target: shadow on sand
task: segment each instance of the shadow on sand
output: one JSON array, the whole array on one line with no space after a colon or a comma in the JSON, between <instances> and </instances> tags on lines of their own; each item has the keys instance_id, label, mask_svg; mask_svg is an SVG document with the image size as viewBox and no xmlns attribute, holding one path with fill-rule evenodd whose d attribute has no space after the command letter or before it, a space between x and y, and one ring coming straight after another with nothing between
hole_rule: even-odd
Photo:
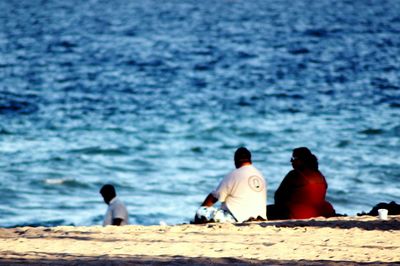
<instances>
[{"instance_id":1,"label":"shadow on sand","mask_svg":"<svg viewBox=\"0 0 400 266\"><path fill-rule=\"evenodd\" d=\"M262 222L256 223L263 227L273 226L278 227L285 227L289 228L296 227L320 227L327 228L327 227L344 229L359 228L365 230L381 230L385 231L390 230L400 230L400 217L399 216L395 217L392 217L387 220L360 221L350 220L331 220L332 218L328 220L313 220L315 219L307 220L296 220L274 221ZM248 226L250 223L243 223L241 224L236 224L236 226Z\"/></svg>"},{"instance_id":2,"label":"shadow on sand","mask_svg":"<svg viewBox=\"0 0 400 266\"><path fill-rule=\"evenodd\" d=\"M47 265L56 265L65 266L69 265L98 266L107 266L148 265L170 265L174 266L179 265L198 265L202 266L209 265L261 265L334 265L332 266L341 265L399 265L400 262L390 263L374 262L368 263L364 263L348 261L334 261L318 260L314 261L308 260L300 260L296 261L284 260L251 260L231 258L213 258L201 257L193 258L177 256L169 257L150 257L146 256L134 257L123 257L123 258L103 256L95 257L85 257L75 256L75 257L59 259L0 259L0 265L28 265L32 266ZM59 254L60 256L64 256L66 254ZM47 254L41 254L45 256ZM57 254L51 254L57 256Z\"/></svg>"}]
</instances>

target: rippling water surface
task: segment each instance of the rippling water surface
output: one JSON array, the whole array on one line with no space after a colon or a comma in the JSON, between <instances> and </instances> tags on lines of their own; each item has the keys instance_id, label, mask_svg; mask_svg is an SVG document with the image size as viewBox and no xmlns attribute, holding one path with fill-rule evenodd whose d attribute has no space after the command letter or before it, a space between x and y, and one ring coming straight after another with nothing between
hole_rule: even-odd
<instances>
[{"instance_id":1,"label":"rippling water surface","mask_svg":"<svg viewBox=\"0 0 400 266\"><path fill-rule=\"evenodd\" d=\"M268 201L272 202L273 194L283 177L291 168L289 161L292 148L306 145L319 157L321 171L326 175L329 185L328 198L339 212L351 215L367 210L380 201L400 200L400 0L344 1L262 1L227 0L141 1L78 1L0 0L0 226L33 225L92 225L101 223L106 207L98 192L103 183L114 183L122 200L127 204L132 223L150 225L164 221L170 224L189 222L201 201L233 167L232 154L238 146L245 145L252 151L255 165L262 170L268 182Z\"/></svg>"}]
</instances>

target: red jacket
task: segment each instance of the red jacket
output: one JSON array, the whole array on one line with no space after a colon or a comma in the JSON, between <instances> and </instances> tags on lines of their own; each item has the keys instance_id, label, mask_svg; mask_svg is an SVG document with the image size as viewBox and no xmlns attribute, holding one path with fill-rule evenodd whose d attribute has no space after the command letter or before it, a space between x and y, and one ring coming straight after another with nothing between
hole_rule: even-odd
<instances>
[{"instance_id":1,"label":"red jacket","mask_svg":"<svg viewBox=\"0 0 400 266\"><path fill-rule=\"evenodd\" d=\"M275 194L275 204L288 219L303 219L320 216L331 217L335 215L335 211L330 203L325 199L327 188L327 183L324 176L319 171L305 170L300 172L299 170L292 170L287 174Z\"/></svg>"}]
</instances>

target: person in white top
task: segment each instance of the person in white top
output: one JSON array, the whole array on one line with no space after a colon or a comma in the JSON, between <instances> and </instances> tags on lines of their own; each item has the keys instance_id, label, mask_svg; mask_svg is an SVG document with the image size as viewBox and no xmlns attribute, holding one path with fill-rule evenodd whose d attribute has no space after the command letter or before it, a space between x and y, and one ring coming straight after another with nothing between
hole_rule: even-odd
<instances>
[{"instance_id":1,"label":"person in white top","mask_svg":"<svg viewBox=\"0 0 400 266\"><path fill-rule=\"evenodd\" d=\"M267 184L262 174L252 165L251 154L249 150L244 147L240 147L235 151L234 160L236 169L225 176L216 189L207 196L201 206L206 207L211 207L218 201L222 202L221 207L224 217L223 221L234 222L242 222L250 220L266 220L267 190ZM228 217L232 216L233 220Z\"/></svg>"},{"instance_id":2,"label":"person in white top","mask_svg":"<svg viewBox=\"0 0 400 266\"><path fill-rule=\"evenodd\" d=\"M118 199L116 193L114 186L109 184L106 184L101 188L100 193L103 197L104 201L108 206L103 223L103 226L110 225L114 225L118 226L122 225L126 225L129 223L128 212L123 202Z\"/></svg>"}]
</instances>

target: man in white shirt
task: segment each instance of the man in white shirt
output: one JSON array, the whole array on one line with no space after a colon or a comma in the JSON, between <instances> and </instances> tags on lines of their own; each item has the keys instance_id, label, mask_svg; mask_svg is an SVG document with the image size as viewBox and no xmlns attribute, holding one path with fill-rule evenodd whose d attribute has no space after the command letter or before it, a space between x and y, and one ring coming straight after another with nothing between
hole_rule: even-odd
<instances>
[{"instance_id":1,"label":"man in white shirt","mask_svg":"<svg viewBox=\"0 0 400 266\"><path fill-rule=\"evenodd\" d=\"M104 201L108 206L103 223L103 226L110 225L126 225L129 223L127 210L124 204L117 198L114 186L109 184L106 184L101 188L100 193L103 197Z\"/></svg>"},{"instance_id":2,"label":"man in white shirt","mask_svg":"<svg viewBox=\"0 0 400 266\"><path fill-rule=\"evenodd\" d=\"M218 212L220 217L222 210L223 221L232 222L243 222L249 220L257 220L266 219L266 212L267 186L263 175L252 164L250 151L243 147L236 149L234 160L236 169L225 176L216 189L207 196L201 206L210 207L214 205L217 201L221 201L221 210L217 210L214 214Z\"/></svg>"}]
</instances>

